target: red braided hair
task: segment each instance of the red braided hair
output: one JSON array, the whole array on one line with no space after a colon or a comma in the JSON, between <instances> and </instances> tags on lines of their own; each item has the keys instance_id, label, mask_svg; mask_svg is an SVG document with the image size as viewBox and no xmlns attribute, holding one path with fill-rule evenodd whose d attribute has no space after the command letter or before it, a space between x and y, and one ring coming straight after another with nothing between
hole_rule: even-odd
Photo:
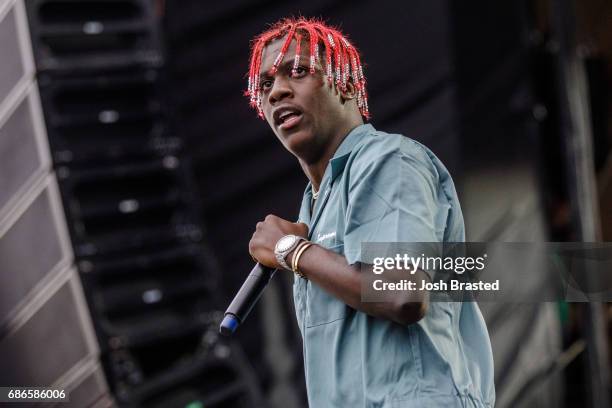
<instances>
[{"instance_id":1,"label":"red braided hair","mask_svg":"<svg viewBox=\"0 0 612 408\"><path fill-rule=\"evenodd\" d=\"M314 74L316 61L320 63L319 46L323 45L325 52L325 73L330 87L333 83L344 92L346 88L347 81L351 78L357 92L357 105L362 116L367 119L370 117L367 98L366 83L358 51L339 30L329 26L319 20L300 17L283 19L273 24L271 28L256 37L252 43L248 81L248 88L244 94L250 98L250 105L256 109L260 118L264 118L262 107L262 99L259 80L263 50L270 42L286 35L285 41L272 67L272 75L276 72L286 53L292 40L296 39L296 51L293 68L295 72L299 63L302 38L306 37L310 43L310 73Z\"/></svg>"}]
</instances>

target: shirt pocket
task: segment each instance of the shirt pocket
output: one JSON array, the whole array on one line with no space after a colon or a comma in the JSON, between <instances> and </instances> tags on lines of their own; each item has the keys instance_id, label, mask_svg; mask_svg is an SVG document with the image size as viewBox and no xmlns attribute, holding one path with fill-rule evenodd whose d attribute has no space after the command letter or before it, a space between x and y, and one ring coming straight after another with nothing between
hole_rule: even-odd
<instances>
[{"instance_id":1,"label":"shirt pocket","mask_svg":"<svg viewBox=\"0 0 612 408\"><path fill-rule=\"evenodd\" d=\"M309 327L317 326L343 319L347 316L349 308L346 304L310 281L307 281L307 309L306 326ZM325 249L330 250L339 254L343 254L344 245L341 243Z\"/></svg>"}]
</instances>

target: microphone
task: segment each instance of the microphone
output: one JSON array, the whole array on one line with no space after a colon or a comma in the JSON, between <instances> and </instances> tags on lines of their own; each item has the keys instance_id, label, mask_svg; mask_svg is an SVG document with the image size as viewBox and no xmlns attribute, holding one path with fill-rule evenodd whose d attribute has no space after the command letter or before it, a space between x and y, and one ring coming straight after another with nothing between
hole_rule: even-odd
<instances>
[{"instance_id":1,"label":"microphone","mask_svg":"<svg viewBox=\"0 0 612 408\"><path fill-rule=\"evenodd\" d=\"M219 330L222 335L229 336L233 334L236 330L244 321L254 306L275 273L276 269L270 268L257 263L251 271L240 289L227 309Z\"/></svg>"}]
</instances>

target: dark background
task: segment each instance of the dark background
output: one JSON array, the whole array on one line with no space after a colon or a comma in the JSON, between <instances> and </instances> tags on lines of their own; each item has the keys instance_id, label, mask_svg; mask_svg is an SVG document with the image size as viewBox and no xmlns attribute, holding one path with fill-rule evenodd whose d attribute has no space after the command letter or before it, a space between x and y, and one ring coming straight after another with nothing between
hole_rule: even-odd
<instances>
[{"instance_id":1,"label":"dark background","mask_svg":"<svg viewBox=\"0 0 612 408\"><path fill-rule=\"evenodd\" d=\"M306 407L301 338L294 316L290 274L278 273L234 339L220 338L217 328L223 312L253 265L247 247L256 223L270 213L294 221L307 180L293 156L284 150L265 121L259 120L244 96L251 39L282 16L319 17L340 28L362 52L374 127L413 138L430 147L449 169L456 185L466 224L467 240L483 242L611 241L612 237L612 149L610 89L612 82L612 8L608 0L428 1L341 2L337 0L296 1L92 0L0 0L0 362L0 386L65 386L75 407ZM524 304L481 303L493 347L498 407L609 407L609 305L556 303ZM540 275L523 282L536 290L545 285Z\"/></svg>"},{"instance_id":2,"label":"dark background","mask_svg":"<svg viewBox=\"0 0 612 408\"><path fill-rule=\"evenodd\" d=\"M166 3L166 34L171 99L177 119L192 148L195 170L205 203L204 217L216 252L226 269L224 288L233 295L252 262L245 252L254 224L270 212L287 219L295 219L306 180L293 157L284 151L265 122L258 120L243 96L250 39L271 23L287 15L319 16L342 29L360 49L365 63L373 125L381 130L403 134L426 144L440 157L453 175L464 210L468 240L563 240L571 238L562 144L557 123L555 56L550 51L550 5L540 2L459 2L437 1L393 2L361 2L317 1L285 3L270 1L248 5L231 1L205 7L195 2ZM562 340L547 344L546 337L560 328L556 316L525 321L524 316L548 313L537 308L517 311L514 319L498 310L485 310L491 331L516 331L512 339L493 336L498 378L498 402L515 391L509 377L530 376L514 368L519 351L500 344L517 341L537 325L545 329L540 338L522 345L546 360L562 348ZM600 101L593 106L599 163L609 149L609 136L605 119L606 106ZM242 342L255 356L264 345L258 331L267 324L259 312L242 334ZM281 287L287 310L291 308L288 284ZM592 96L600 99L606 85L599 81ZM599 56L593 65L604 64Z\"/></svg>"}]
</instances>

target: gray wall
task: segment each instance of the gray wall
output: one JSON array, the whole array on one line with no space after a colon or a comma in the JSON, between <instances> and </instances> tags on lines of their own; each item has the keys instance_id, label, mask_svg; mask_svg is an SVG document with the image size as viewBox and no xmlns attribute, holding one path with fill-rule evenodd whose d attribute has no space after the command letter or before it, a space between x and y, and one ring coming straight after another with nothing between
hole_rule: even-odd
<instances>
[{"instance_id":1,"label":"gray wall","mask_svg":"<svg viewBox=\"0 0 612 408\"><path fill-rule=\"evenodd\" d=\"M61 406L88 407L104 407L113 406L98 358L99 352L79 278L73 266L73 255L50 157L37 88L27 21L23 1L0 0L0 128L0 386L35 386L61 388L68 392L70 404Z\"/></svg>"}]
</instances>

